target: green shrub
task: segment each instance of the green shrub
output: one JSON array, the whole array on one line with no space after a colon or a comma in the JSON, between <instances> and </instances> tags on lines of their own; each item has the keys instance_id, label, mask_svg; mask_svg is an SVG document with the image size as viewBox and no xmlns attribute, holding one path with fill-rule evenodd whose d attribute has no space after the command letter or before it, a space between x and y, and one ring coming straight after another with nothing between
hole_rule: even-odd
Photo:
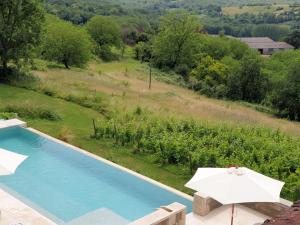
<instances>
[{"instance_id":1,"label":"green shrub","mask_svg":"<svg viewBox=\"0 0 300 225\"><path fill-rule=\"evenodd\" d=\"M260 112L271 114L275 114L276 112L275 110L270 107L260 104L251 103L247 102L239 102L239 104L240 104L247 107L254 109Z\"/></svg>"},{"instance_id":2,"label":"green shrub","mask_svg":"<svg viewBox=\"0 0 300 225\"><path fill-rule=\"evenodd\" d=\"M135 109L135 112L133 112L137 115L141 115L143 112L142 108L139 106Z\"/></svg>"},{"instance_id":3,"label":"green shrub","mask_svg":"<svg viewBox=\"0 0 300 225\"><path fill-rule=\"evenodd\" d=\"M101 96L91 95L80 95L71 94L64 96L60 96L58 97L67 101L72 102L76 104L80 105L84 107L93 109L97 111L107 117L109 117L109 111L107 105L104 101L104 100Z\"/></svg>"},{"instance_id":4,"label":"green shrub","mask_svg":"<svg viewBox=\"0 0 300 225\"><path fill-rule=\"evenodd\" d=\"M0 119L9 120L7 119L12 119L17 117L15 113L4 112L0 112Z\"/></svg>"},{"instance_id":5,"label":"green shrub","mask_svg":"<svg viewBox=\"0 0 300 225\"><path fill-rule=\"evenodd\" d=\"M40 92L48 96L51 96L52 97L56 95L57 94L56 91L50 88L46 87L41 87L40 90Z\"/></svg>"},{"instance_id":6,"label":"green shrub","mask_svg":"<svg viewBox=\"0 0 300 225\"><path fill-rule=\"evenodd\" d=\"M8 84L13 85L20 87L25 87L29 84L37 80L38 79L31 74L31 73L24 71L19 70L15 68L9 68L7 72L0 77L0 81ZM1 70L0 73L1 75Z\"/></svg>"},{"instance_id":7,"label":"green shrub","mask_svg":"<svg viewBox=\"0 0 300 225\"><path fill-rule=\"evenodd\" d=\"M7 105L4 110L5 112L12 113L16 113L18 116L26 118L35 119L42 119L52 121L62 120L61 119L60 115L53 111L53 110L37 106L30 104L22 104L24 105L16 104L10 104L12 105Z\"/></svg>"}]
</instances>

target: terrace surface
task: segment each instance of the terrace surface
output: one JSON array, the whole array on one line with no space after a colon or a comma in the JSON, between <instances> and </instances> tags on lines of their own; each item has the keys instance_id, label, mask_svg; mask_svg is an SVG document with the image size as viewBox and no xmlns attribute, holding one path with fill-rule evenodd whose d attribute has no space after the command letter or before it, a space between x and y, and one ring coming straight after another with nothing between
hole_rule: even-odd
<instances>
[{"instance_id":1,"label":"terrace surface","mask_svg":"<svg viewBox=\"0 0 300 225\"><path fill-rule=\"evenodd\" d=\"M55 225L55 223L51 221L19 200L9 194L0 188L0 200L1 198L0 205L1 214L0 217L0 225L11 225L15 224L30 225Z\"/></svg>"},{"instance_id":2,"label":"terrace surface","mask_svg":"<svg viewBox=\"0 0 300 225\"><path fill-rule=\"evenodd\" d=\"M0 208L1 210L0 225L10 225L14 224L31 225L57 225L45 217L9 194L4 191L0 189ZM204 217L191 213L187 215L187 221L186 225L222 225L227 224L226 221L230 224L231 212L231 206L223 206L213 211L208 215ZM257 223L260 224L270 217L248 208L244 206L238 205L234 214L234 225L253 225ZM73 221L72 225L74 224L78 224L79 221ZM96 216L91 219L97 218Z\"/></svg>"},{"instance_id":3,"label":"terrace surface","mask_svg":"<svg viewBox=\"0 0 300 225\"><path fill-rule=\"evenodd\" d=\"M204 217L191 213L187 215L187 221L186 225L229 225L231 221L231 206L229 205L225 205L212 211L211 213ZM269 217L256 211L241 205L237 205L235 208L234 219L234 225L250 225L261 224L267 219L269 219Z\"/></svg>"}]
</instances>

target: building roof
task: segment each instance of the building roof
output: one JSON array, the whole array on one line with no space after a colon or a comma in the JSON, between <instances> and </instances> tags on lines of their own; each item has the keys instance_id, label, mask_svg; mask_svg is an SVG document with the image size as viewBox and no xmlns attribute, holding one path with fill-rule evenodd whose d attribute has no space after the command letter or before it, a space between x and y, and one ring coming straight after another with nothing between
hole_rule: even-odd
<instances>
[{"instance_id":1,"label":"building roof","mask_svg":"<svg viewBox=\"0 0 300 225\"><path fill-rule=\"evenodd\" d=\"M271 49L294 49L294 47L285 42L276 42L271 39L267 37L250 37L248 38L240 38L241 41L247 44L250 48L259 49L266 49L264 48Z\"/></svg>"},{"instance_id":2,"label":"building roof","mask_svg":"<svg viewBox=\"0 0 300 225\"><path fill-rule=\"evenodd\" d=\"M279 45L277 46L280 46L280 48L293 49L294 49L294 46L291 45L285 42L275 42Z\"/></svg>"},{"instance_id":3,"label":"building roof","mask_svg":"<svg viewBox=\"0 0 300 225\"><path fill-rule=\"evenodd\" d=\"M290 208L278 216L272 219L265 222L264 224L267 225L300 225L300 201L298 201Z\"/></svg>"},{"instance_id":4,"label":"building roof","mask_svg":"<svg viewBox=\"0 0 300 225\"><path fill-rule=\"evenodd\" d=\"M240 40L246 43L273 43L275 42L271 39L267 37L248 37L244 38L240 38Z\"/></svg>"}]
</instances>

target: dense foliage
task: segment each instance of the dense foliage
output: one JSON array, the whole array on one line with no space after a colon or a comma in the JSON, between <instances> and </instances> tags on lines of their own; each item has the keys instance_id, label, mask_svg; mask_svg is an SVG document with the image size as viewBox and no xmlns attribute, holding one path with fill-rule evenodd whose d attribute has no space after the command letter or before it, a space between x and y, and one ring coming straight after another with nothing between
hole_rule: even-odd
<instances>
[{"instance_id":1,"label":"dense foliage","mask_svg":"<svg viewBox=\"0 0 300 225\"><path fill-rule=\"evenodd\" d=\"M112 55L111 48L114 47L120 48L121 46L122 41L121 36L121 29L117 23L115 22L113 18L109 17L99 16L95 16L88 21L86 25L86 29L97 45L96 52L96 54L105 60L108 60L112 58Z\"/></svg>"},{"instance_id":2,"label":"dense foliage","mask_svg":"<svg viewBox=\"0 0 300 225\"><path fill-rule=\"evenodd\" d=\"M295 120L299 120L299 101L300 91L299 87L300 83L299 77L300 77L299 73L300 51L287 51L285 52L279 52L273 55L270 59L266 59L264 63L263 72L269 79L270 83L270 87L267 95L265 101L267 104L271 104L277 111L277 115L284 117Z\"/></svg>"},{"instance_id":3,"label":"dense foliage","mask_svg":"<svg viewBox=\"0 0 300 225\"><path fill-rule=\"evenodd\" d=\"M1 112L0 113L0 120L6 120L16 118L16 114L15 113Z\"/></svg>"},{"instance_id":4,"label":"dense foliage","mask_svg":"<svg viewBox=\"0 0 300 225\"><path fill-rule=\"evenodd\" d=\"M49 108L46 108L29 104L10 104L12 105L8 105L2 110L6 113L1 115L8 115L8 116L12 115L19 116L24 118L37 119L41 119L45 120L54 121L61 120L61 117L56 112Z\"/></svg>"},{"instance_id":5,"label":"dense foliage","mask_svg":"<svg viewBox=\"0 0 300 225\"><path fill-rule=\"evenodd\" d=\"M45 59L56 61L64 64L67 69L70 66L82 66L86 64L91 57L92 45L90 38L86 31L82 28L77 27L72 24L68 22L64 22L50 16L46 28L46 32L42 47L43 49L42 55Z\"/></svg>"},{"instance_id":6,"label":"dense foliage","mask_svg":"<svg viewBox=\"0 0 300 225\"><path fill-rule=\"evenodd\" d=\"M159 28L159 32L155 37L153 43L153 59L155 64L159 67L166 67L173 68L178 67L182 65L191 67L195 65L195 56L198 52L198 45L199 37L198 32L201 30L200 25L196 17L190 16L187 12L183 11L174 11L162 18Z\"/></svg>"},{"instance_id":7,"label":"dense foliage","mask_svg":"<svg viewBox=\"0 0 300 225\"><path fill-rule=\"evenodd\" d=\"M271 94L270 98L274 106L274 107L278 109L278 114L284 117L294 120L300 120L300 58L298 53L298 57L294 59L290 59L295 61L288 66L282 77L275 81L274 82L274 90ZM275 55L273 61L277 60Z\"/></svg>"},{"instance_id":8,"label":"dense foliage","mask_svg":"<svg viewBox=\"0 0 300 225\"><path fill-rule=\"evenodd\" d=\"M279 131L272 131L268 129L239 126L240 127L232 127L228 125L221 125L217 126L205 124L195 121L157 118L144 113L139 109L132 114L128 114L124 116L118 116L113 119L99 122L96 131L95 138L100 139L107 139L114 140L115 144L133 148L135 153L142 154L151 155L154 161L163 165L176 165L186 170L186 173L194 173L198 167L226 167L230 165L245 166L267 175L286 182L286 184L283 195L290 198L299 198L296 193L300 188L300 141L287 136Z\"/></svg>"},{"instance_id":9,"label":"dense foliage","mask_svg":"<svg viewBox=\"0 0 300 225\"><path fill-rule=\"evenodd\" d=\"M300 30L295 30L290 33L288 35L285 40L288 43L295 47L296 49L300 49Z\"/></svg>"},{"instance_id":10,"label":"dense foliage","mask_svg":"<svg viewBox=\"0 0 300 225\"><path fill-rule=\"evenodd\" d=\"M13 60L17 65L21 65L21 60L27 61L28 58L30 58L31 52L34 46L38 44L40 40L40 36L44 19L44 11L40 0L0 0L0 61L2 65L3 72L7 74L8 63Z\"/></svg>"},{"instance_id":11,"label":"dense foliage","mask_svg":"<svg viewBox=\"0 0 300 225\"><path fill-rule=\"evenodd\" d=\"M269 37L273 39L274 40L278 41L289 34L290 30L289 27L285 26L267 25L259 25L254 28L252 32L252 36L257 37Z\"/></svg>"}]
</instances>

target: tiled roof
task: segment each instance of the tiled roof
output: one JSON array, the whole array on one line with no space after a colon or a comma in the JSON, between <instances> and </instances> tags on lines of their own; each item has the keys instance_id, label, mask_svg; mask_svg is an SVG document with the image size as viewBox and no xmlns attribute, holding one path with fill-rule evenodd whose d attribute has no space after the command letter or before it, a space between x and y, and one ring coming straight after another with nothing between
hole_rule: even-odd
<instances>
[{"instance_id":1,"label":"tiled roof","mask_svg":"<svg viewBox=\"0 0 300 225\"><path fill-rule=\"evenodd\" d=\"M240 38L241 41L248 43L271 43L275 42L271 39L267 37L249 37L245 38Z\"/></svg>"},{"instance_id":2,"label":"tiled roof","mask_svg":"<svg viewBox=\"0 0 300 225\"><path fill-rule=\"evenodd\" d=\"M276 217L264 223L266 225L300 225L300 201L298 201L289 209L283 212L283 213Z\"/></svg>"},{"instance_id":3,"label":"tiled roof","mask_svg":"<svg viewBox=\"0 0 300 225\"><path fill-rule=\"evenodd\" d=\"M275 42L279 45L277 46L280 46L280 48L289 48L294 49L294 46L291 45L285 42Z\"/></svg>"},{"instance_id":4,"label":"tiled roof","mask_svg":"<svg viewBox=\"0 0 300 225\"><path fill-rule=\"evenodd\" d=\"M269 38L265 37L251 37L249 38L240 38L241 41L247 43L250 48L259 49L271 48L274 49L294 49L294 47L290 45L285 42L276 42Z\"/></svg>"}]
</instances>

